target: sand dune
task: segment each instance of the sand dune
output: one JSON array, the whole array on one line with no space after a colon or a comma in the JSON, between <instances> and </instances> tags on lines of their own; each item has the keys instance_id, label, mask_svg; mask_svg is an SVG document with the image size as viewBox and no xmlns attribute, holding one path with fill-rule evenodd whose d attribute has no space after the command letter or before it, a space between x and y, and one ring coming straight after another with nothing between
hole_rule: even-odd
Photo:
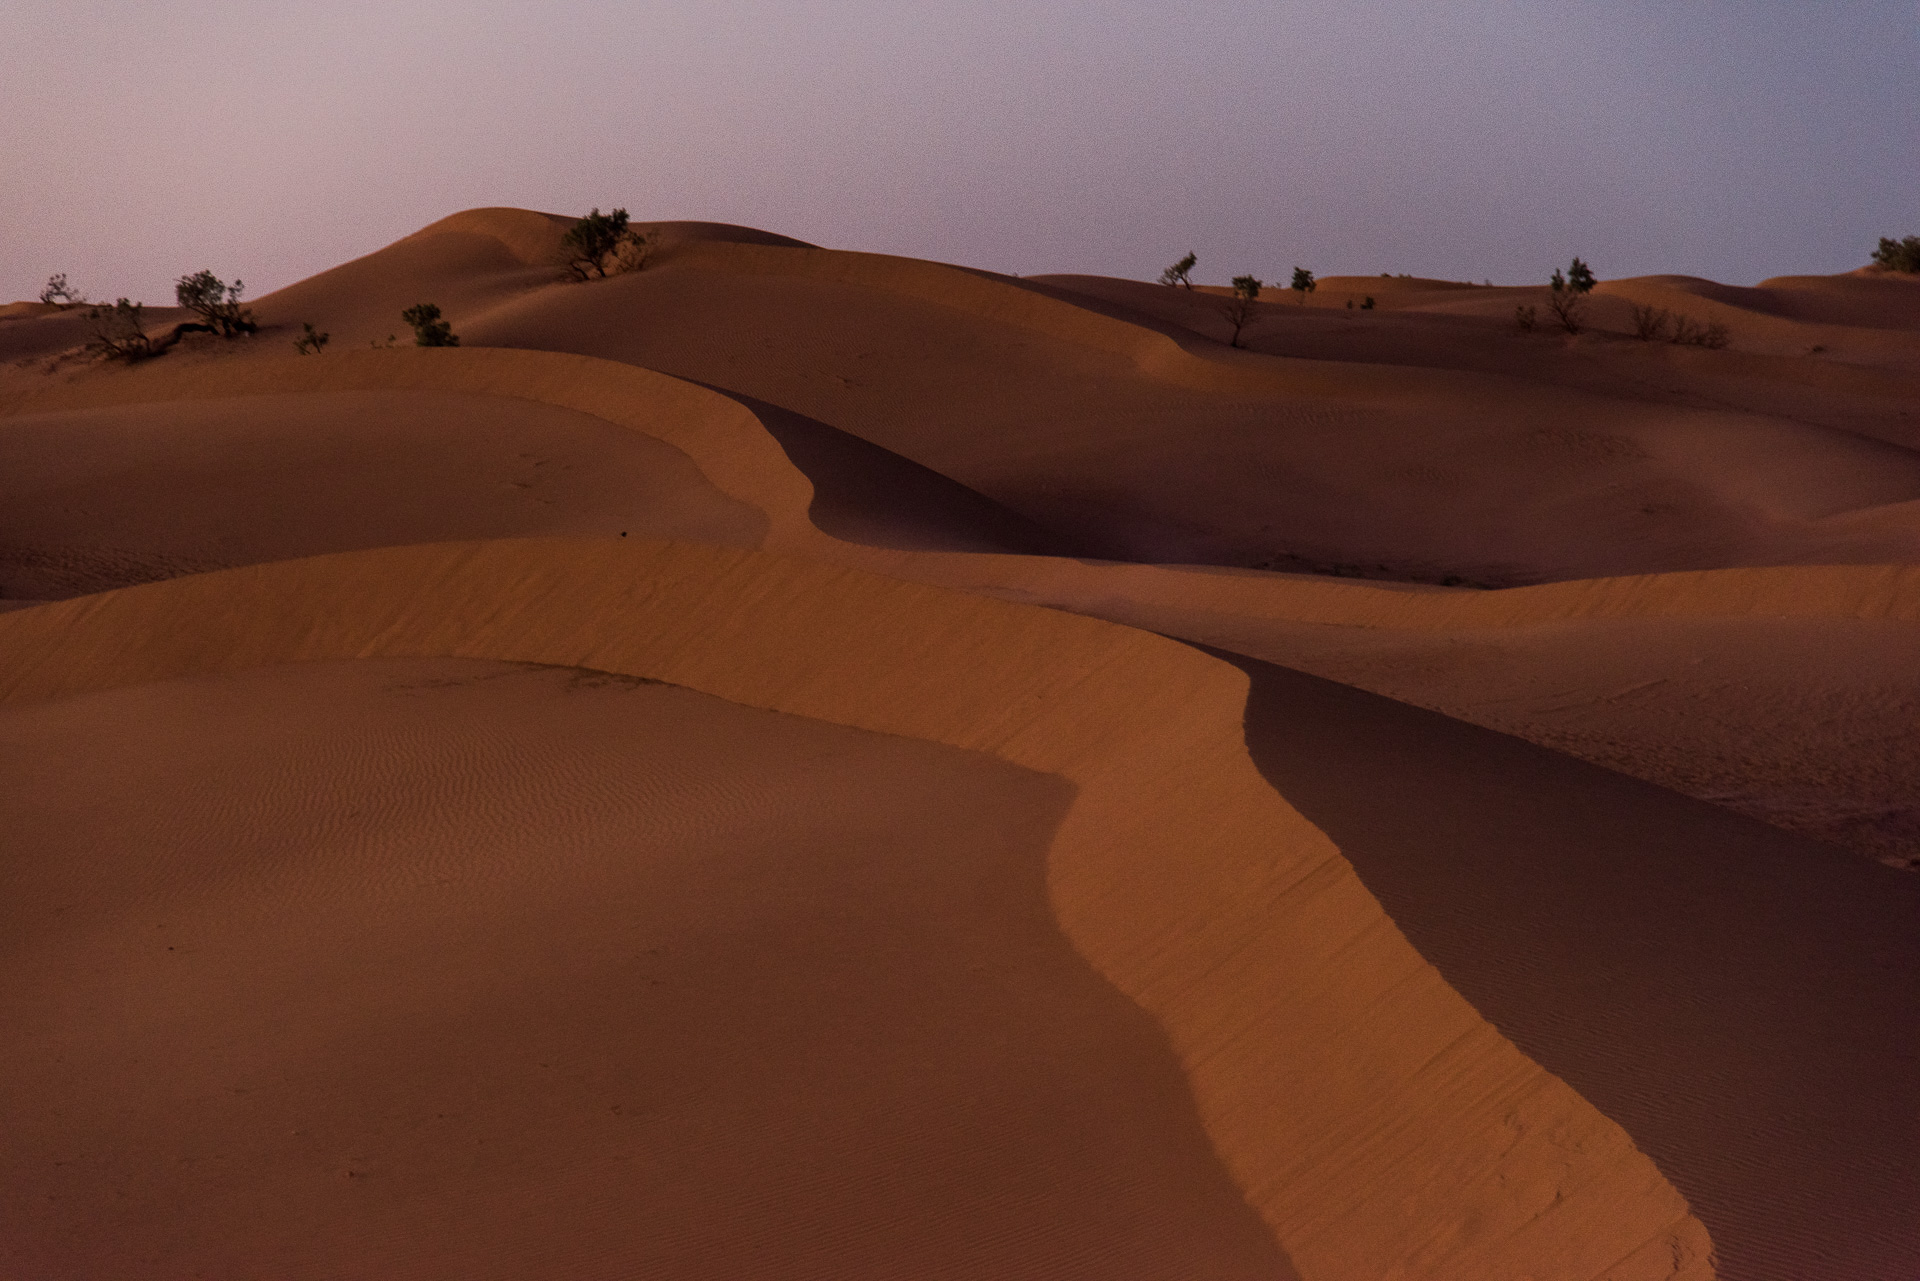
<instances>
[{"instance_id":1,"label":"sand dune","mask_svg":"<svg viewBox=\"0 0 1920 1281\"><path fill-rule=\"evenodd\" d=\"M1258 364L1220 348L1197 354L1159 333L980 276L864 256L706 244L650 272L579 289L531 293L474 324L474 338L492 345L558 348L642 365L804 413L921 463L1110 558L1312 568L1338 565L1370 576L1500 583L1723 565L1904 559L1916 553L1916 530L1827 523L1834 515L1920 498L1920 455L1859 434L1765 415L1566 390L1471 372L1306 360ZM921 301L944 287L941 307Z\"/></svg>"},{"instance_id":2,"label":"sand dune","mask_svg":"<svg viewBox=\"0 0 1920 1281\"><path fill-rule=\"evenodd\" d=\"M252 395L12 417L0 431L0 462L11 500L0 514L0 596L56 598L190 572L326 552L465 537L565 534L672 536L734 546L758 546L767 527L763 514L716 491L687 456L652 437L539 402L455 393L344 391Z\"/></svg>"},{"instance_id":3,"label":"sand dune","mask_svg":"<svg viewBox=\"0 0 1920 1281\"><path fill-rule=\"evenodd\" d=\"M525 1277L639 1272L686 1277L972 1275L1287 1277L1288 1264L1214 1156L1160 1028L1091 971L1056 929L1045 899L1046 846L1073 794L1064 783L971 753L738 706L689 691L579 671L418 659L300 664L114 690L0 717L5 752L33 765L6 778L6 803L35 859L8 878L8 962L41 975L36 998L10 1015L68 1046L68 1069L47 1074L18 1042L1 1054L9 1099L31 1102L32 1120L11 1127L4 1259L19 1274L179 1276L210 1269L282 1276ZM109 1004L147 1011L132 1039L98 1019Z\"/></svg>"},{"instance_id":4,"label":"sand dune","mask_svg":"<svg viewBox=\"0 0 1920 1281\"><path fill-rule=\"evenodd\" d=\"M436 296L469 344L567 350L653 368L824 423L936 471L1086 551L1116 559L1218 563L1488 585L1727 565L1907 560L1920 548L1920 525L1903 506L1920 499L1920 464L1900 383L1857 387L1833 422L1804 422L1787 405L1707 408L1683 388L1661 391L1668 355L1630 345L1650 362L1634 395L1540 382L1508 372L1317 357L1258 361L1191 333L1186 340L987 275L896 259L712 238L680 242L650 271L582 286L556 285L535 243L559 233L549 216L483 210L446 220L390 248L261 301L265 320L315 319L350 346L424 290ZM1202 296L1163 288L1155 296L1194 306ZM1316 321L1369 331L1385 321Z\"/></svg>"},{"instance_id":5,"label":"sand dune","mask_svg":"<svg viewBox=\"0 0 1920 1281\"><path fill-rule=\"evenodd\" d=\"M1064 777L1079 790L1047 855L1052 910L1077 951L1164 1027L1208 1135L1238 1186L1303 1276L1530 1275L1548 1258L1568 1276L1706 1275L1706 1235L1627 1137L1504 1042L1404 943L1329 844L1262 783L1245 754L1238 721L1245 683L1227 666L1135 631L795 561L701 547L587 541L461 544L361 553L183 578L0 617L7 700L18 705L141 681L338 657L429 655L554 663L663 679L751 705L988 752L1018 766Z\"/></svg>"},{"instance_id":6,"label":"sand dune","mask_svg":"<svg viewBox=\"0 0 1920 1281\"><path fill-rule=\"evenodd\" d=\"M1245 352L1226 348L1217 294L1077 276L1030 279L816 247L744 227L659 222L647 271L583 285L555 281L562 218L476 209L262 300L256 339L194 339L132 370L47 359L80 340L77 315L19 303L0 321L0 727L5 815L26 846L0 863L16 979L0 999L36 1035L0 1059L24 1147L0 1238L16 1271L484 1274L1501 1277L1899 1277L1916 1266L1909 1055L1920 768L1920 420L1911 282L1868 272L1734 289L1672 276L1603 283L1579 339L1513 332L1512 309L1543 291L1361 276L1265 304ZM1680 349L1621 336L1639 302L1727 323L1729 350ZM464 346L372 351L407 304L441 303ZM304 319L336 336L319 359L285 345Z\"/></svg>"}]
</instances>

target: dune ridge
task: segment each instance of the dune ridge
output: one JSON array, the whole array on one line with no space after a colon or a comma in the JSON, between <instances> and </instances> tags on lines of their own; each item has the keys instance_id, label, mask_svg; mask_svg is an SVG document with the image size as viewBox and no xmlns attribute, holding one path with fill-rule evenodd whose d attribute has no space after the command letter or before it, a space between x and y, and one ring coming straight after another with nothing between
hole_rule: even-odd
<instances>
[{"instance_id":1,"label":"dune ridge","mask_svg":"<svg viewBox=\"0 0 1920 1281\"><path fill-rule=\"evenodd\" d=\"M1624 1134L1503 1041L1404 942L1329 843L1267 788L1247 761L1238 726L1245 678L1179 645L1111 626L791 559L685 545L499 541L354 553L190 577L0 616L0 645L12 658L0 697L11 703L180 674L350 656L452 656L586 667L670 681L742 703L970 748L1068 779L1080 789L1049 856L1049 883L1060 924L1084 956L1166 1028L1218 1152L1304 1277L1531 1276L1550 1258L1569 1277L1710 1277L1707 1234Z\"/></svg>"}]
</instances>

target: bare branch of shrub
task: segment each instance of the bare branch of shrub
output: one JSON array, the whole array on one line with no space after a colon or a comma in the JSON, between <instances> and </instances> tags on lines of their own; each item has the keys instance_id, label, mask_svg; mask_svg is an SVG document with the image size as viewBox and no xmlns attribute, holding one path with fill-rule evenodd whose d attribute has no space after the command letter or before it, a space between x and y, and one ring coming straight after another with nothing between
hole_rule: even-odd
<instances>
[{"instance_id":1,"label":"bare branch of shrub","mask_svg":"<svg viewBox=\"0 0 1920 1281\"><path fill-rule=\"evenodd\" d=\"M1650 304L1634 305L1632 312L1635 334L1641 341L1655 341L1666 337L1672 318L1670 311Z\"/></svg>"},{"instance_id":2,"label":"bare branch of shrub","mask_svg":"<svg viewBox=\"0 0 1920 1281\"><path fill-rule=\"evenodd\" d=\"M132 302L123 297L113 305L99 304L92 306L85 316L92 337L85 350L104 359L119 360L131 363L153 357L163 350L145 331L143 321L143 304Z\"/></svg>"},{"instance_id":3,"label":"bare branch of shrub","mask_svg":"<svg viewBox=\"0 0 1920 1281\"><path fill-rule=\"evenodd\" d=\"M65 273L59 273L50 277L46 285L39 295L39 301L44 304L57 306L64 310L73 306L85 304L87 300L85 295L71 289Z\"/></svg>"}]
</instances>

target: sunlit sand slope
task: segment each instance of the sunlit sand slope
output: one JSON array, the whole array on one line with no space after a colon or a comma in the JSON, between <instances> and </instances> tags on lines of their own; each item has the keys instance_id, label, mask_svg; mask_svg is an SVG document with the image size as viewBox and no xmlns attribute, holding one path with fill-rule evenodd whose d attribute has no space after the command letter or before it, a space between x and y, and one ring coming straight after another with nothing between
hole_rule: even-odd
<instances>
[{"instance_id":1,"label":"sunlit sand slope","mask_svg":"<svg viewBox=\"0 0 1920 1281\"><path fill-rule=\"evenodd\" d=\"M1709 1277L1706 1233L1624 1133L1502 1040L1404 941L1329 843L1260 779L1241 740L1245 678L1185 647L1121 628L760 553L628 541L498 542L367 552L196 576L0 616L5 699L22 713L101 689L292 662L359 657L445 657L555 664L661 679L746 705L985 753L1075 788L1046 855L1047 889L1056 924L1092 968L1156 1021L1189 1085L1200 1125L1232 1180L1303 1277Z\"/></svg>"}]
</instances>

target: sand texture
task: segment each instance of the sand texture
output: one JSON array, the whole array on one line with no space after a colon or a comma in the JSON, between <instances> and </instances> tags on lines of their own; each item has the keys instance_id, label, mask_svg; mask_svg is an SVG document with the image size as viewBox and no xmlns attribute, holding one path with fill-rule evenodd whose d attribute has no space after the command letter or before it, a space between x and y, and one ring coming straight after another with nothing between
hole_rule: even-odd
<instances>
[{"instance_id":1,"label":"sand texture","mask_svg":"<svg viewBox=\"0 0 1920 1281\"><path fill-rule=\"evenodd\" d=\"M1545 291L1404 278L1330 278L1305 299L1279 292L1232 350L1216 291L1067 276L1030 279L817 247L747 227L659 222L646 270L579 285L558 279L563 217L474 209L257 302L262 333L231 344L199 336L132 368L85 360L80 317L30 303L0 309L0 935L5 942L0 1271L30 1276L758 1277L1901 1278L1920 1272L1920 1115L1911 1102L1920 1017L1920 286L1879 272L1729 287L1675 276L1602 283L1581 336L1516 332L1512 311ZM1727 326L1724 350L1637 341L1636 304ZM386 348L403 306L438 300L464 345ZM320 357L291 351L305 320L335 335Z\"/></svg>"}]
</instances>

